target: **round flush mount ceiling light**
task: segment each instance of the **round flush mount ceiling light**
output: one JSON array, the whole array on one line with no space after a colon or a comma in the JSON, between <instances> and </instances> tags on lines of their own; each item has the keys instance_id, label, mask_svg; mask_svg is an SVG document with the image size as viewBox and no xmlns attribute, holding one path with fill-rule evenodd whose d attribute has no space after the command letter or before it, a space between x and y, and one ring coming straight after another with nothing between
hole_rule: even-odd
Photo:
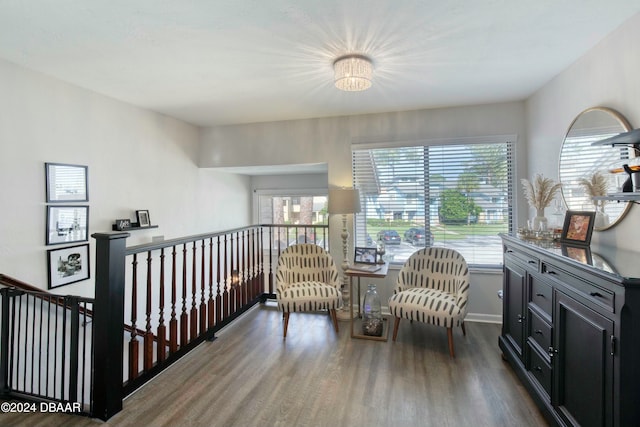
<instances>
[{"instance_id":1,"label":"round flush mount ceiling light","mask_svg":"<svg viewBox=\"0 0 640 427\"><path fill-rule=\"evenodd\" d=\"M371 87L372 81L373 66L371 61L367 56L353 54L340 57L334 61L334 81L337 88L344 91L362 91Z\"/></svg>"}]
</instances>

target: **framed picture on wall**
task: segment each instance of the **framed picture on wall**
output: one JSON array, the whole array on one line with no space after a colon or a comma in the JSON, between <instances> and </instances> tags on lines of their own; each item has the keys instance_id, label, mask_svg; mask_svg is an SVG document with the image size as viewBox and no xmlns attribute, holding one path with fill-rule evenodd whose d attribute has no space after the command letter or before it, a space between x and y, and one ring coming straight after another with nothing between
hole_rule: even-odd
<instances>
[{"instance_id":1,"label":"framed picture on wall","mask_svg":"<svg viewBox=\"0 0 640 427\"><path fill-rule=\"evenodd\" d=\"M567 211L565 217L564 225L560 241L565 243L588 246L590 242L594 224L595 212L591 211Z\"/></svg>"},{"instance_id":2,"label":"framed picture on wall","mask_svg":"<svg viewBox=\"0 0 640 427\"><path fill-rule=\"evenodd\" d=\"M48 270L48 285L49 289L89 279L90 275L89 243L75 246L53 249L47 251Z\"/></svg>"},{"instance_id":3,"label":"framed picture on wall","mask_svg":"<svg viewBox=\"0 0 640 427\"><path fill-rule=\"evenodd\" d=\"M89 206L58 206L48 205L47 210L46 237L46 245L52 245L77 242L88 241Z\"/></svg>"},{"instance_id":4,"label":"framed picture on wall","mask_svg":"<svg viewBox=\"0 0 640 427\"><path fill-rule=\"evenodd\" d=\"M46 202L50 203L59 202L84 202L88 201L88 166L54 163L45 163L46 187Z\"/></svg>"}]
</instances>

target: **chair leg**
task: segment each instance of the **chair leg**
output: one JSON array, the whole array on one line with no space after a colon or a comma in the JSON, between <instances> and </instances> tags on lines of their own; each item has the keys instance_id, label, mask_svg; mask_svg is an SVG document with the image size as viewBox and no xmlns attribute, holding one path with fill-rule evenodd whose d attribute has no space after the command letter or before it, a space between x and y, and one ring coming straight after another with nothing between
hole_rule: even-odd
<instances>
[{"instance_id":1,"label":"chair leg","mask_svg":"<svg viewBox=\"0 0 640 427\"><path fill-rule=\"evenodd\" d=\"M286 338L289 319L290 312L283 312L284 324L284 333L283 337Z\"/></svg>"},{"instance_id":2,"label":"chair leg","mask_svg":"<svg viewBox=\"0 0 640 427\"><path fill-rule=\"evenodd\" d=\"M464 321L461 322L461 326L463 333L463 334L466 338L466 331Z\"/></svg>"},{"instance_id":3,"label":"chair leg","mask_svg":"<svg viewBox=\"0 0 640 427\"><path fill-rule=\"evenodd\" d=\"M447 330L448 340L450 356L453 358L455 358L454 349L453 336L452 327L448 327Z\"/></svg>"},{"instance_id":4,"label":"chair leg","mask_svg":"<svg viewBox=\"0 0 640 427\"><path fill-rule=\"evenodd\" d=\"M330 309L329 312L330 316L334 326L336 333L340 332L339 331L339 329L337 315L336 309Z\"/></svg>"},{"instance_id":5,"label":"chair leg","mask_svg":"<svg viewBox=\"0 0 640 427\"><path fill-rule=\"evenodd\" d=\"M394 328L393 332L393 336L392 338L394 342L396 341L399 324L401 319L399 317L395 317Z\"/></svg>"}]
</instances>

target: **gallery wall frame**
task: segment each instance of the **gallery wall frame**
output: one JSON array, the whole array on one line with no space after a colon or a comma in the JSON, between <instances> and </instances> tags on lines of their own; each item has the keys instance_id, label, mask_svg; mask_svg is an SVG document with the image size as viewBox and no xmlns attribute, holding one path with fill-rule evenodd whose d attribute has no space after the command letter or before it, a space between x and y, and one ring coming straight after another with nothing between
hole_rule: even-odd
<instances>
[{"instance_id":1,"label":"gallery wall frame","mask_svg":"<svg viewBox=\"0 0 640 427\"><path fill-rule=\"evenodd\" d=\"M52 245L72 243L77 242L88 241L89 213L89 206L79 205L48 205L46 219L46 245Z\"/></svg>"},{"instance_id":2,"label":"gallery wall frame","mask_svg":"<svg viewBox=\"0 0 640 427\"><path fill-rule=\"evenodd\" d=\"M47 250L48 278L48 288L51 289L89 279L90 277L90 268L89 243L80 245Z\"/></svg>"},{"instance_id":3,"label":"gallery wall frame","mask_svg":"<svg viewBox=\"0 0 640 427\"><path fill-rule=\"evenodd\" d=\"M87 202L89 200L88 191L88 166L58 163L47 163L45 165L46 189L46 202L49 203Z\"/></svg>"}]
</instances>

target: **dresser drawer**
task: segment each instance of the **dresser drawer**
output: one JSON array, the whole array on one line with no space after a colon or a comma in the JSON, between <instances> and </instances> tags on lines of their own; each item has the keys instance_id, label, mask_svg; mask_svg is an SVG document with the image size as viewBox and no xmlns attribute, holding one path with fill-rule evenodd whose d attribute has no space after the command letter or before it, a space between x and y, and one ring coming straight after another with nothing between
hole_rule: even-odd
<instances>
[{"instance_id":1,"label":"dresser drawer","mask_svg":"<svg viewBox=\"0 0 640 427\"><path fill-rule=\"evenodd\" d=\"M512 249L508 248L505 253L505 258L509 258L514 261L516 261L527 266L531 270L538 271L540 263L539 259L534 256L527 253Z\"/></svg>"},{"instance_id":2,"label":"dresser drawer","mask_svg":"<svg viewBox=\"0 0 640 427\"><path fill-rule=\"evenodd\" d=\"M590 301L612 312L615 310L615 296L613 292L586 281L552 265L552 264L542 263L542 273L546 276L561 283L565 288L575 292Z\"/></svg>"},{"instance_id":3,"label":"dresser drawer","mask_svg":"<svg viewBox=\"0 0 640 427\"><path fill-rule=\"evenodd\" d=\"M535 379L538 384L542 387L547 394L547 398L551 395L552 373L552 368L543 358L533 346L529 345L529 353L530 353L528 370Z\"/></svg>"},{"instance_id":4,"label":"dresser drawer","mask_svg":"<svg viewBox=\"0 0 640 427\"><path fill-rule=\"evenodd\" d=\"M552 342L551 335L552 331L552 327L542 318L533 311L529 309L529 334L530 338L534 340L540 347L543 352L547 352ZM549 359L546 356L545 359Z\"/></svg>"},{"instance_id":5,"label":"dresser drawer","mask_svg":"<svg viewBox=\"0 0 640 427\"><path fill-rule=\"evenodd\" d=\"M552 301L553 291L552 286L540 279L539 275L533 275L530 277L529 298L529 303L537 306L542 312L546 314L549 320L551 319L553 300Z\"/></svg>"}]
</instances>

